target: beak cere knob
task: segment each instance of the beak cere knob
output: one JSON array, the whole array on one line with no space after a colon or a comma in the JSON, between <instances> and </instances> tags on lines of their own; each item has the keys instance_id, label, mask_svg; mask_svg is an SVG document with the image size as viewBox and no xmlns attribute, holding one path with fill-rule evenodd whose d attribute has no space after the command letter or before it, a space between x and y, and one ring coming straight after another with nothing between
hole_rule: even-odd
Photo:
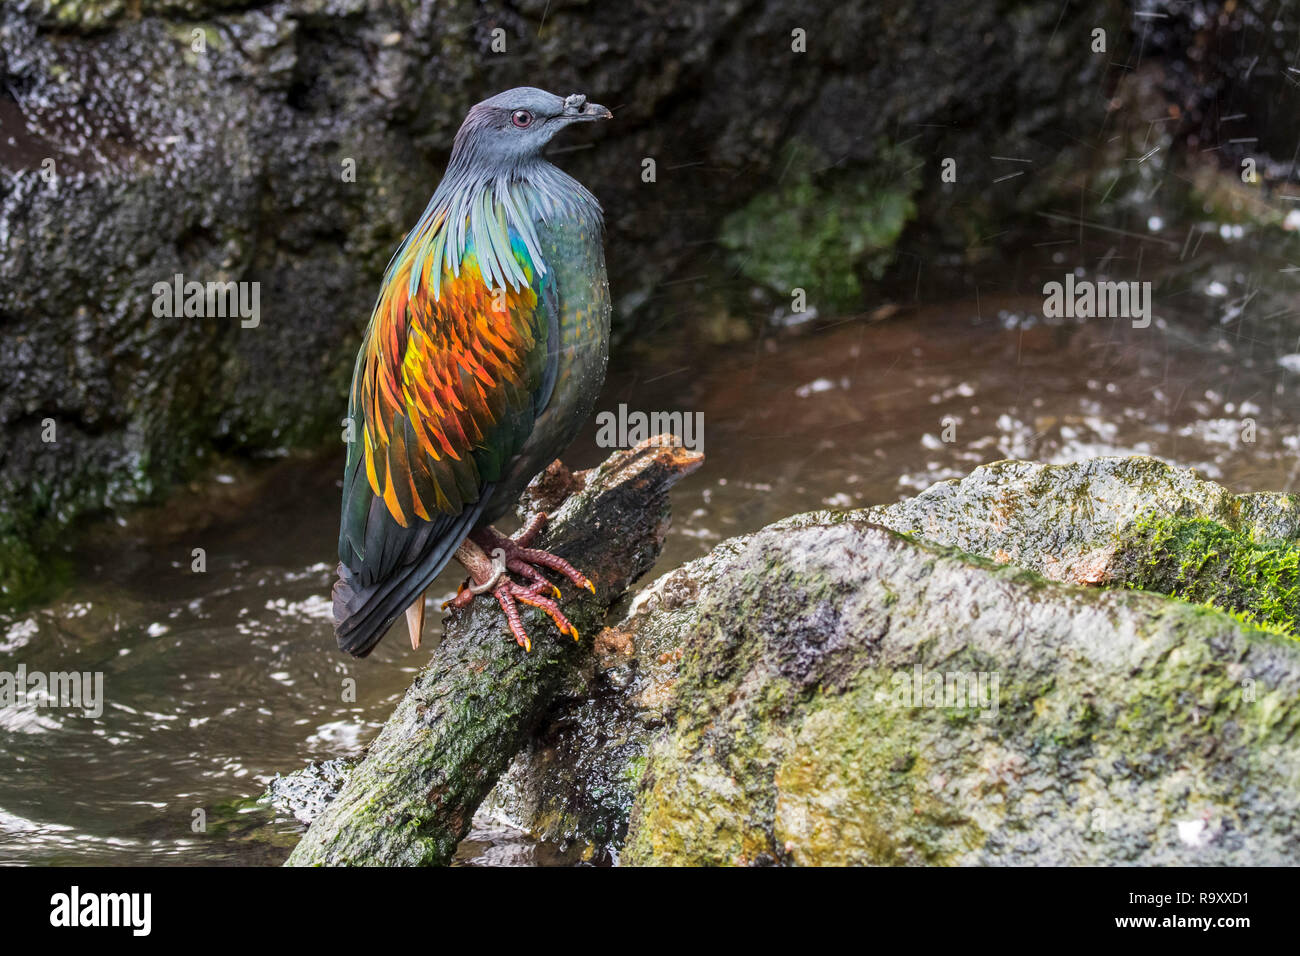
<instances>
[{"instance_id":1,"label":"beak cere knob","mask_svg":"<svg viewBox=\"0 0 1300 956\"><path fill-rule=\"evenodd\" d=\"M576 120L599 120L612 118L612 113L606 108L598 104L590 102L584 94L574 93L564 98L564 115L568 118Z\"/></svg>"}]
</instances>

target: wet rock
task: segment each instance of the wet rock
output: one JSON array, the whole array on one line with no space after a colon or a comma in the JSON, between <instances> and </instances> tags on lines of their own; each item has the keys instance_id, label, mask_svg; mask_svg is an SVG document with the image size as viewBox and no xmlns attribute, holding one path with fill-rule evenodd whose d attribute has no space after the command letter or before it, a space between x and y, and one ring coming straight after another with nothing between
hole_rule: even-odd
<instances>
[{"instance_id":1,"label":"wet rock","mask_svg":"<svg viewBox=\"0 0 1300 956\"><path fill-rule=\"evenodd\" d=\"M1276 493L1236 494L1185 469L1173 468L1153 457L1102 457L1061 466L1008 460L980 467L964 478L940 482L912 499L862 512L861 518L995 561L1030 569L1049 579L1074 584L1138 588L1229 609L1282 632L1294 633L1300 602L1300 499L1293 495ZM831 512L790 518L789 525L826 520Z\"/></svg>"},{"instance_id":2,"label":"wet rock","mask_svg":"<svg viewBox=\"0 0 1300 956\"><path fill-rule=\"evenodd\" d=\"M643 589L608 634L609 655L568 689L488 803L541 838L594 846L631 862L954 863L1253 862L1285 859L1298 849L1287 835L1298 810L1283 794L1300 758L1286 740L1298 717L1292 701L1300 674L1300 645L1279 636L1293 608L1300 509L1292 495L1238 495L1153 459L1134 456L1051 466L1016 461L996 462L895 505L857 511L807 513L728 542ZM949 706L898 706L903 685L922 703L932 674L974 694ZM1130 585L1258 615L1272 633L1245 619L1183 601L1129 591Z\"/></svg>"},{"instance_id":3,"label":"wet rock","mask_svg":"<svg viewBox=\"0 0 1300 956\"><path fill-rule=\"evenodd\" d=\"M1187 469L1175 468L1148 456L1099 457L1061 466L1022 461L1002 461L978 467L967 477L940 482L911 499L857 513L820 512L788 519L776 527L794 527L806 522L819 523L847 514L997 561L1031 569L1052 580L1084 584L1116 583L1125 580L1125 572L1114 559L1152 519L1212 520L1234 531L1269 539L1293 539L1300 535L1300 500L1294 495L1271 493L1237 495Z\"/></svg>"},{"instance_id":4,"label":"wet rock","mask_svg":"<svg viewBox=\"0 0 1300 956\"><path fill-rule=\"evenodd\" d=\"M1300 803L1290 782L1299 771L1300 646L1219 613L1156 595L1064 586L871 525L860 516L757 532L703 594L685 644L667 730L651 742L622 859L632 864L1281 864L1298 859Z\"/></svg>"},{"instance_id":5,"label":"wet rock","mask_svg":"<svg viewBox=\"0 0 1300 956\"><path fill-rule=\"evenodd\" d=\"M344 758L309 763L307 767L286 775L277 775L270 783L261 801L277 812L285 814L304 824L310 824L337 795L341 789L354 763L352 759Z\"/></svg>"}]
</instances>

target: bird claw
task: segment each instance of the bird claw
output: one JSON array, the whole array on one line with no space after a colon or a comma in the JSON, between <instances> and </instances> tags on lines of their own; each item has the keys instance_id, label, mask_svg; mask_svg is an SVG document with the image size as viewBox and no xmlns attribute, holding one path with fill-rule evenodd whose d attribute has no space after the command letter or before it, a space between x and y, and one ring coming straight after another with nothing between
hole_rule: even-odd
<instances>
[{"instance_id":1,"label":"bird claw","mask_svg":"<svg viewBox=\"0 0 1300 956\"><path fill-rule=\"evenodd\" d=\"M519 609L520 603L539 608L549 617L561 633L580 641L580 633L564 614L557 603L562 597L562 591L541 572L542 567L555 571L595 595L595 585L567 561L546 551L527 547L540 531L546 520L546 514L538 514L512 539L489 528L481 529L472 536L481 547L492 554L492 574L461 587L456 596L446 604L458 607L467 606L475 595L492 592L505 615L510 632L520 646L531 652L531 639L523 627ZM509 571L527 580L528 584L521 584L511 579Z\"/></svg>"},{"instance_id":2,"label":"bird claw","mask_svg":"<svg viewBox=\"0 0 1300 956\"><path fill-rule=\"evenodd\" d=\"M452 598L445 601L440 605L440 609L444 611L451 607L463 607L467 606L474 595L470 590L471 580L468 579L458 585L457 594Z\"/></svg>"}]
</instances>

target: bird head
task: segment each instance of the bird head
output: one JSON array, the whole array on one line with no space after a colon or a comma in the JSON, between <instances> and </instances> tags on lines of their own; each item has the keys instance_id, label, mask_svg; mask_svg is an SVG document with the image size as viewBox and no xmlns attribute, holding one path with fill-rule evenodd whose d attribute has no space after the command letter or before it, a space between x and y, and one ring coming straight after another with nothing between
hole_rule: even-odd
<instances>
[{"instance_id":1,"label":"bird head","mask_svg":"<svg viewBox=\"0 0 1300 956\"><path fill-rule=\"evenodd\" d=\"M588 102L585 95L576 93L564 98L534 87L519 87L500 93L477 104L471 108L455 139L453 158L472 163L503 167L515 166L537 157L545 145L561 130L573 124L612 118L612 113L603 106Z\"/></svg>"}]
</instances>

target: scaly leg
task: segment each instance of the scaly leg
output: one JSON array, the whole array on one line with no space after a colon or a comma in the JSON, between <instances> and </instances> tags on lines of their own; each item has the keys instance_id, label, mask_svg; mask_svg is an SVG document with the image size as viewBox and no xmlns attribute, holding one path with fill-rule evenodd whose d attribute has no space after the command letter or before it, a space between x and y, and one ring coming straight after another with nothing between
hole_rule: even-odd
<instances>
[{"instance_id":1,"label":"scaly leg","mask_svg":"<svg viewBox=\"0 0 1300 956\"><path fill-rule=\"evenodd\" d=\"M542 594L548 592L558 599L562 593L540 570L546 568L559 572L577 585L596 593L592 582L568 562L548 552L528 547L548 520L546 514L537 514L513 539L489 527L473 531L455 554L471 575L471 583L462 586L457 595L443 606L465 607L478 595L491 591L502 608L511 632L519 645L531 651L531 641L521 623L518 604L523 603L540 608L549 616L561 632L579 639L578 631L562 612L555 600ZM507 572L513 572L528 580L527 585L514 582Z\"/></svg>"}]
</instances>

